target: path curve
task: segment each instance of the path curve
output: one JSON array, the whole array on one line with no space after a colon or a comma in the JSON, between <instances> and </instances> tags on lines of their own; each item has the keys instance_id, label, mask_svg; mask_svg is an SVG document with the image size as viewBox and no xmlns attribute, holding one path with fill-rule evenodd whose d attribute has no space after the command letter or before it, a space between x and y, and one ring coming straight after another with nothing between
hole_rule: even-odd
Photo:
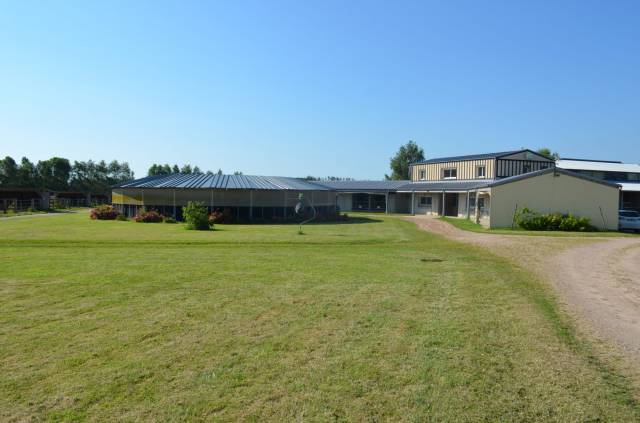
<instances>
[{"instance_id":1,"label":"path curve","mask_svg":"<svg viewBox=\"0 0 640 423\"><path fill-rule=\"evenodd\" d=\"M573 315L601 340L612 342L636 363L640 358L640 238L605 238L557 237L486 234L461 230L442 220L424 216L407 217L422 229L454 240L484 247L532 271L551 283L562 301Z\"/></svg>"}]
</instances>

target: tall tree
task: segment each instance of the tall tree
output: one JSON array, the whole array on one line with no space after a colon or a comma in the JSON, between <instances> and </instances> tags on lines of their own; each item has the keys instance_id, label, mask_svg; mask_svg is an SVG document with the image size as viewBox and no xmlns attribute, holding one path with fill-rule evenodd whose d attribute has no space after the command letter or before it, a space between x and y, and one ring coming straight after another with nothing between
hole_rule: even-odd
<instances>
[{"instance_id":1,"label":"tall tree","mask_svg":"<svg viewBox=\"0 0 640 423\"><path fill-rule=\"evenodd\" d=\"M71 170L71 165L68 159L56 157L54 157L48 160L38 162L37 167L41 182L43 187L51 190L60 191L68 190Z\"/></svg>"},{"instance_id":2,"label":"tall tree","mask_svg":"<svg viewBox=\"0 0 640 423\"><path fill-rule=\"evenodd\" d=\"M14 159L7 155L4 159L0 160L0 184L4 186L17 186L18 182L18 166Z\"/></svg>"},{"instance_id":3,"label":"tall tree","mask_svg":"<svg viewBox=\"0 0 640 423\"><path fill-rule=\"evenodd\" d=\"M543 148L538 148L537 153L548 158L552 160L557 160L561 157L560 156L558 152L554 152L552 153L551 149L545 147Z\"/></svg>"},{"instance_id":4,"label":"tall tree","mask_svg":"<svg viewBox=\"0 0 640 423\"><path fill-rule=\"evenodd\" d=\"M189 174L193 173L192 168L190 164L184 164L180 170L180 173L185 174Z\"/></svg>"},{"instance_id":5,"label":"tall tree","mask_svg":"<svg viewBox=\"0 0 640 423\"><path fill-rule=\"evenodd\" d=\"M406 180L410 179L409 174L409 165L416 162L424 160L424 151L413 141L411 140L405 144L401 146L395 156L390 159L390 167L392 172L391 176L385 175L386 180Z\"/></svg>"},{"instance_id":6,"label":"tall tree","mask_svg":"<svg viewBox=\"0 0 640 423\"><path fill-rule=\"evenodd\" d=\"M178 165L176 164L175 163L172 169L172 173L176 174L180 173L180 169Z\"/></svg>"},{"instance_id":7,"label":"tall tree","mask_svg":"<svg viewBox=\"0 0 640 423\"><path fill-rule=\"evenodd\" d=\"M21 161L17 176L18 186L23 187L39 187L38 179L38 175L36 167L27 157L23 157Z\"/></svg>"}]
</instances>

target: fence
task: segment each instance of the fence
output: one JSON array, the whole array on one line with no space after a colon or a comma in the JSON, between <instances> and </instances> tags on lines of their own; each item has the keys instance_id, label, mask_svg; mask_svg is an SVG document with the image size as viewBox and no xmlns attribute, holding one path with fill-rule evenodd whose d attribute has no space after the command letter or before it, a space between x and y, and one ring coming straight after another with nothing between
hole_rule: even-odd
<instances>
[{"instance_id":1,"label":"fence","mask_svg":"<svg viewBox=\"0 0 640 423\"><path fill-rule=\"evenodd\" d=\"M30 209L41 209L41 200L37 199L24 200L14 199L2 199L0 202L0 209L6 214L8 210L19 211L24 211Z\"/></svg>"}]
</instances>

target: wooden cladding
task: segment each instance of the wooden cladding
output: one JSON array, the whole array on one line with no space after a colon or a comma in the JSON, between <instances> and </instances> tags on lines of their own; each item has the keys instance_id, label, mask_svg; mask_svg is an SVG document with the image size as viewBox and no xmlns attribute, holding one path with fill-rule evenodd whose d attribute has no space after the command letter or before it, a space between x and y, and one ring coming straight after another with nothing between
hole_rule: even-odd
<instances>
[{"instance_id":1,"label":"wooden cladding","mask_svg":"<svg viewBox=\"0 0 640 423\"><path fill-rule=\"evenodd\" d=\"M553 166L553 163L545 161L521 160L497 159L496 170L496 178L503 178L541 170Z\"/></svg>"},{"instance_id":2,"label":"wooden cladding","mask_svg":"<svg viewBox=\"0 0 640 423\"><path fill-rule=\"evenodd\" d=\"M457 175L455 179L462 180L485 179L493 179L509 177L553 167L554 163L550 161L507 159L495 159L458 161L415 165L411 167L410 177L412 181L433 181L453 178L445 178L444 169L456 169ZM484 168L484 170L479 172L478 168Z\"/></svg>"},{"instance_id":3,"label":"wooden cladding","mask_svg":"<svg viewBox=\"0 0 640 423\"><path fill-rule=\"evenodd\" d=\"M431 181L444 179L444 169L456 169L457 174L456 179L463 180L493 178L494 165L495 159L484 159L482 160L474 160L447 162L427 164L420 164L412 166L410 175L411 181L418 181L422 180ZM477 167L484 167L484 177L478 178ZM421 171L425 171L425 178L421 179Z\"/></svg>"}]
</instances>

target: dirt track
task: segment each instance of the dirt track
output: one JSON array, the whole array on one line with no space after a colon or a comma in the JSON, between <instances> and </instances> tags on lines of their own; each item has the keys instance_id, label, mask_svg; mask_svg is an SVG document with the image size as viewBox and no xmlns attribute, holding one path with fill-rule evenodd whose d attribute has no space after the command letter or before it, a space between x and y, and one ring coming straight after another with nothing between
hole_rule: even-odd
<instances>
[{"instance_id":1,"label":"dirt track","mask_svg":"<svg viewBox=\"0 0 640 423\"><path fill-rule=\"evenodd\" d=\"M640 237L626 238L593 238L526 236L484 234L460 230L445 222L434 218L418 216L407 218L423 229L459 241L482 246L501 256L505 257L538 274L551 283L570 312L593 333L602 340L612 342L619 347L636 364L640 358Z\"/></svg>"}]
</instances>

